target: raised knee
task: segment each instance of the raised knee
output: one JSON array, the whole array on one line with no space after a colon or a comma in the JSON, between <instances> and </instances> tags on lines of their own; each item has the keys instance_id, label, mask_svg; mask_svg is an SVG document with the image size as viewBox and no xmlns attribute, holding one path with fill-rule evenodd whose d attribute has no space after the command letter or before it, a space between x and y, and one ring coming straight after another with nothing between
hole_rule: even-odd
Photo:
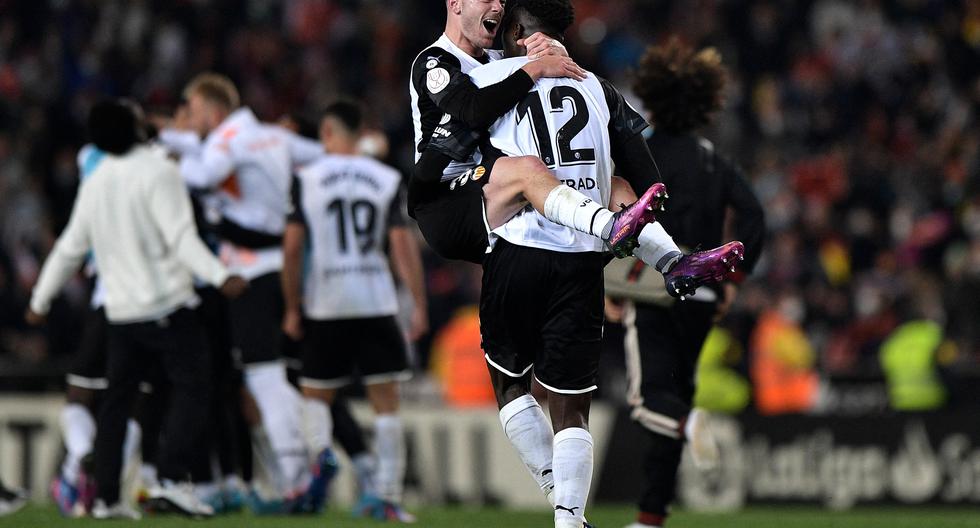
<instances>
[{"instance_id":1,"label":"raised knee","mask_svg":"<svg viewBox=\"0 0 980 528\"><path fill-rule=\"evenodd\" d=\"M636 193L629 182L623 178L619 176L611 176L611 189L618 190L631 193Z\"/></svg>"},{"instance_id":2,"label":"raised knee","mask_svg":"<svg viewBox=\"0 0 980 528\"><path fill-rule=\"evenodd\" d=\"M554 178L542 160L535 156L524 156L522 159L522 168L526 178L531 178L545 176L550 178Z\"/></svg>"}]
</instances>

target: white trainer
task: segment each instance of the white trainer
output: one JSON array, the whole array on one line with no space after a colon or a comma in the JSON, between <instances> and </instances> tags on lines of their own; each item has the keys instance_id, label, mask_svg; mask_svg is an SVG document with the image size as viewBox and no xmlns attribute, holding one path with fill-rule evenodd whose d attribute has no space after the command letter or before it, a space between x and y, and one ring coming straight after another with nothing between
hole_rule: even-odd
<instances>
[{"instance_id":1,"label":"white trainer","mask_svg":"<svg viewBox=\"0 0 980 528\"><path fill-rule=\"evenodd\" d=\"M103 499L97 499L93 506L91 514L93 518L101 520L112 519L139 520L143 517L138 511L128 504L123 502L118 502L108 507Z\"/></svg>"},{"instance_id":2,"label":"white trainer","mask_svg":"<svg viewBox=\"0 0 980 528\"><path fill-rule=\"evenodd\" d=\"M188 483L174 483L165 481L162 485L150 488L147 493L147 509L155 511L178 513L193 517L210 517L214 515L214 508L201 501L194 492L193 486Z\"/></svg>"},{"instance_id":3,"label":"white trainer","mask_svg":"<svg viewBox=\"0 0 980 528\"><path fill-rule=\"evenodd\" d=\"M21 509L28 502L28 497L24 491L17 489L11 489L7 488L0 483L0 516L10 515Z\"/></svg>"}]
</instances>

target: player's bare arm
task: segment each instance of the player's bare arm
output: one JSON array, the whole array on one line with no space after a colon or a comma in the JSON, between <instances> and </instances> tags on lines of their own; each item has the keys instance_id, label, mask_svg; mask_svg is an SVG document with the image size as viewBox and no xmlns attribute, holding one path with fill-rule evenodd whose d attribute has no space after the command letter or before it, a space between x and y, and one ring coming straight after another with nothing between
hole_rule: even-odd
<instances>
[{"instance_id":1,"label":"player's bare arm","mask_svg":"<svg viewBox=\"0 0 980 528\"><path fill-rule=\"evenodd\" d=\"M286 227L283 238L283 266L281 274L281 280L285 310L282 323L282 330L286 335L295 340L302 338L302 296L301 292L302 282L302 256L305 242L306 230L303 224L298 222L289 222Z\"/></svg>"}]
</instances>

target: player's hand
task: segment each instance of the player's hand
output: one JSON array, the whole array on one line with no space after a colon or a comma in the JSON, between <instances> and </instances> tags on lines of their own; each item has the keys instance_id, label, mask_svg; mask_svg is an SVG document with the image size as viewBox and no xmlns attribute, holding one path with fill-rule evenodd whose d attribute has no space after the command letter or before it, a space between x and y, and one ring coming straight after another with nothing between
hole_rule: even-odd
<instances>
[{"instance_id":1,"label":"player's hand","mask_svg":"<svg viewBox=\"0 0 980 528\"><path fill-rule=\"evenodd\" d=\"M529 59L533 60L548 55L568 56L567 50L561 42L540 32L537 32L527 38L518 40L517 44L526 48L526 54Z\"/></svg>"},{"instance_id":2,"label":"player's hand","mask_svg":"<svg viewBox=\"0 0 980 528\"><path fill-rule=\"evenodd\" d=\"M183 104L178 106L175 113L172 124L176 128L182 130L187 130L191 129L190 124L190 112L187 104Z\"/></svg>"},{"instance_id":3,"label":"player's hand","mask_svg":"<svg viewBox=\"0 0 980 528\"><path fill-rule=\"evenodd\" d=\"M303 335L302 320L302 315L299 309L287 309L283 317L281 328L284 334L294 341L298 341L302 339Z\"/></svg>"},{"instance_id":4,"label":"player's hand","mask_svg":"<svg viewBox=\"0 0 980 528\"><path fill-rule=\"evenodd\" d=\"M737 296L738 286L731 282L726 282L722 284L722 296L717 305L714 317L713 322L717 323L723 319L727 314L732 306L736 296Z\"/></svg>"},{"instance_id":5,"label":"player's hand","mask_svg":"<svg viewBox=\"0 0 980 528\"><path fill-rule=\"evenodd\" d=\"M580 67L569 57L553 55L550 55L528 62L523 68L534 81L543 78L569 78L581 81L585 79L587 75L585 71Z\"/></svg>"},{"instance_id":6,"label":"player's hand","mask_svg":"<svg viewBox=\"0 0 980 528\"><path fill-rule=\"evenodd\" d=\"M158 130L162 130L168 128L176 128L175 121L172 117L163 114L155 113L151 113L146 116L147 121Z\"/></svg>"},{"instance_id":7,"label":"player's hand","mask_svg":"<svg viewBox=\"0 0 980 528\"><path fill-rule=\"evenodd\" d=\"M44 324L46 320L45 316L36 312L29 307L25 314L25 320L29 325L34 326L40 326Z\"/></svg>"},{"instance_id":8,"label":"player's hand","mask_svg":"<svg viewBox=\"0 0 980 528\"><path fill-rule=\"evenodd\" d=\"M607 322L619 323L623 320L624 306L622 300L613 298L606 296L604 304L604 311Z\"/></svg>"},{"instance_id":9,"label":"player's hand","mask_svg":"<svg viewBox=\"0 0 980 528\"><path fill-rule=\"evenodd\" d=\"M408 339L413 342L419 339L429 331L429 323L426 309L419 309L417 308L412 310Z\"/></svg>"},{"instance_id":10,"label":"player's hand","mask_svg":"<svg viewBox=\"0 0 980 528\"><path fill-rule=\"evenodd\" d=\"M232 275L220 286L220 291L226 298L233 299L241 296L245 292L249 285L245 279L237 275Z\"/></svg>"}]
</instances>

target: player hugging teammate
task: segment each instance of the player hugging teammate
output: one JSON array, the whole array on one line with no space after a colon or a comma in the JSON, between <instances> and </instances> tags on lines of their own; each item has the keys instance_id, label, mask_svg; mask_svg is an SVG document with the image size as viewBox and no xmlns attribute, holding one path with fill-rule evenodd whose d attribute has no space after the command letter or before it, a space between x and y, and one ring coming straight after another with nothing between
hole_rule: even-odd
<instances>
[{"instance_id":1,"label":"player hugging teammate","mask_svg":"<svg viewBox=\"0 0 980 528\"><path fill-rule=\"evenodd\" d=\"M700 286L724 279L745 252L738 241L707 251L684 255L655 217L667 195L641 131L648 125L611 84L569 62L560 43L575 14L569 0L520 0L508 2L506 16L499 1L449 0L445 34L415 59L410 87L416 131L417 162L409 190L409 206L429 244L443 256L482 263L484 271L480 308L482 341L505 432L553 508L555 528L581 528L589 526L584 514L592 478L593 446L587 423L592 393L595 389L603 320L603 269L606 250L618 257L633 255L665 275L668 294L684 298ZM530 393L532 380L546 389L551 423ZM506 58L486 50L500 28ZM580 191L563 181L595 181ZM632 202L614 213L608 204ZM645 191L637 200L632 188Z\"/></svg>"},{"instance_id":2,"label":"player hugging teammate","mask_svg":"<svg viewBox=\"0 0 980 528\"><path fill-rule=\"evenodd\" d=\"M256 513L320 513L338 467L333 438L350 454L362 490L355 514L395 522L415 521L401 504L405 465L404 431L399 416L399 383L408 376L405 335L397 323L396 278L411 294L414 306L408 337L415 339L428 328L420 253L403 215L415 218L425 239L442 257L471 261L484 267L480 309L483 344L503 430L553 509L555 528L583 528L593 469L593 443L588 420L603 330L603 268L611 258L635 257L664 276L668 296L682 299L725 279L746 251L739 241L697 253L683 253L657 217L669 196L643 133L649 126L612 84L575 64L561 43L575 15L570 0L511 0L462 0L447 0L446 32L414 59L410 81L417 162L406 190L397 171L357 152L363 119L356 103L334 103L320 116L319 143L257 119L227 77L200 74L185 89L186 105L173 120L159 120L158 149L135 131L120 145L97 139L100 155L85 159L94 175L83 184L73 220L46 267L34 296L32 319L40 320L53 294L92 248L107 291L108 346L108 366L88 369L75 381L107 375L107 401L98 412L98 433L81 413L82 394L74 390L66 415L95 442L99 501L91 503L75 435L65 432L70 454L53 489L63 513L132 518L140 514L127 506L119 481L130 396L157 369L155 391L166 418L161 430L143 425L144 436L159 444L160 482L150 486L147 508L204 517L248 503ZM370 453L337 391L359 378L374 412L375 452ZM128 178L122 167L132 159L166 176L167 189L143 176ZM546 389L550 421L531 392L532 383ZM133 230L163 237L153 248L134 241ZM117 103L112 111L129 126L140 119ZM121 208L131 212L134 228L105 213ZM140 285L117 266L120 259L139 270ZM147 286L166 298L145 307ZM197 204L197 225L191 221L189 191ZM286 363L294 364L299 379L291 381ZM499 35L504 51L488 49ZM135 189L122 197L115 187Z\"/></svg>"}]
</instances>

